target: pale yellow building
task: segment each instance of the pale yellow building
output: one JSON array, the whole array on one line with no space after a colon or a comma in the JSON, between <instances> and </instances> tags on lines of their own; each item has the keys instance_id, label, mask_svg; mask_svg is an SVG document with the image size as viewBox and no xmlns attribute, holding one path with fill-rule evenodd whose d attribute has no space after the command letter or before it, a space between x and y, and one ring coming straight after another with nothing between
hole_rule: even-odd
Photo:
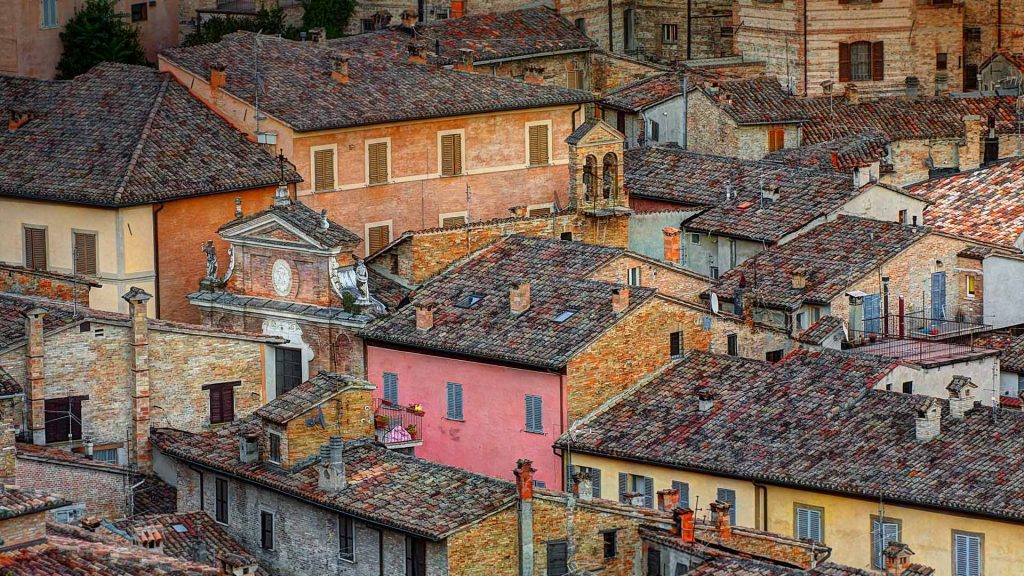
<instances>
[{"instance_id":1,"label":"pale yellow building","mask_svg":"<svg viewBox=\"0 0 1024 576\"><path fill-rule=\"evenodd\" d=\"M889 359L831 352L797 351L775 366L723 356L694 353L590 415L558 442L568 463L598 478L606 499L623 493L679 488L683 505L696 509L697 519L709 516L708 504L716 500L734 501L735 524L816 540L833 549L831 561L873 571L881 567L880 545L892 541L904 542L915 552L914 561L935 568L937 576L1016 575L1024 557L1018 544L1024 535L1024 506L1015 479L1022 475L1020 452L1024 445L1024 414L976 406L970 391L952 387L948 401L869 388L892 372Z\"/></svg>"}]
</instances>

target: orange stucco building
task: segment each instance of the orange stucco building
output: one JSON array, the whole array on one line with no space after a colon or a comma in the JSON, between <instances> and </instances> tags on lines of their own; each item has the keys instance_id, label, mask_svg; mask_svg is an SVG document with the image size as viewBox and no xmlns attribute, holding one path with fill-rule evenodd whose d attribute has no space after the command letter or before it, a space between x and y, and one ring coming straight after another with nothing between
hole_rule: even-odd
<instances>
[{"instance_id":1,"label":"orange stucco building","mask_svg":"<svg viewBox=\"0 0 1024 576\"><path fill-rule=\"evenodd\" d=\"M197 96L242 130L284 153L304 180L298 186L298 199L313 208L328 208L332 219L361 236L363 254L373 253L405 231L508 216L513 206L524 206L533 213L567 205L568 151L563 142L584 119L584 105L594 99L589 93L428 65L423 48L411 45L409 58L354 52L350 54L323 44L241 33L228 35L220 43L162 53L159 67L175 76ZM259 126L257 122L254 54L259 54Z\"/></svg>"}]
</instances>

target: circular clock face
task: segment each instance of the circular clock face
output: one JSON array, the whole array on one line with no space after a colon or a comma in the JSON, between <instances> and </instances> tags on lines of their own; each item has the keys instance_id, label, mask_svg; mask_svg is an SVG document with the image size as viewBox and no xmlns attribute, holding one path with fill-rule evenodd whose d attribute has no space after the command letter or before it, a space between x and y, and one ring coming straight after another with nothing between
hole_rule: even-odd
<instances>
[{"instance_id":1,"label":"circular clock face","mask_svg":"<svg viewBox=\"0 0 1024 576\"><path fill-rule=\"evenodd\" d=\"M273 265L272 272L272 279L273 287L276 293L281 296L285 296L289 295L292 281L292 274L291 269L288 263L281 259L277 259Z\"/></svg>"}]
</instances>

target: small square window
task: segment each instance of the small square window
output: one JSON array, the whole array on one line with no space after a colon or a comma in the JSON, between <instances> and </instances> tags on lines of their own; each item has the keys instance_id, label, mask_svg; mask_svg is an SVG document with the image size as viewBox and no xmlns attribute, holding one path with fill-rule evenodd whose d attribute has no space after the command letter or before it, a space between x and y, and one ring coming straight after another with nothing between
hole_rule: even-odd
<instances>
[{"instance_id":1,"label":"small square window","mask_svg":"<svg viewBox=\"0 0 1024 576\"><path fill-rule=\"evenodd\" d=\"M586 22L585 18L576 18L574 24L578 31L586 35Z\"/></svg>"},{"instance_id":2,"label":"small square window","mask_svg":"<svg viewBox=\"0 0 1024 576\"><path fill-rule=\"evenodd\" d=\"M898 215L898 224L907 224L908 218L908 211L905 209L899 210Z\"/></svg>"},{"instance_id":3,"label":"small square window","mask_svg":"<svg viewBox=\"0 0 1024 576\"><path fill-rule=\"evenodd\" d=\"M665 44L676 44L678 41L678 24L662 24L662 42Z\"/></svg>"},{"instance_id":4,"label":"small square window","mask_svg":"<svg viewBox=\"0 0 1024 576\"><path fill-rule=\"evenodd\" d=\"M274 517L273 513L265 511L261 511L260 515L261 525L261 548L267 550L274 550Z\"/></svg>"},{"instance_id":5,"label":"small square window","mask_svg":"<svg viewBox=\"0 0 1024 576\"><path fill-rule=\"evenodd\" d=\"M628 285L633 286L641 286L641 267L632 267L627 270L627 281Z\"/></svg>"},{"instance_id":6,"label":"small square window","mask_svg":"<svg viewBox=\"0 0 1024 576\"><path fill-rule=\"evenodd\" d=\"M965 40L969 42L980 42L982 38L982 31L980 27L969 27L964 29Z\"/></svg>"},{"instance_id":7,"label":"small square window","mask_svg":"<svg viewBox=\"0 0 1024 576\"><path fill-rule=\"evenodd\" d=\"M738 338L737 334L733 333L727 335L727 354L731 356L738 356Z\"/></svg>"},{"instance_id":8,"label":"small square window","mask_svg":"<svg viewBox=\"0 0 1024 576\"><path fill-rule=\"evenodd\" d=\"M95 450L93 454L93 458L95 461L114 464L118 464L118 452L117 448L111 448L109 449Z\"/></svg>"},{"instance_id":9,"label":"small square window","mask_svg":"<svg viewBox=\"0 0 1024 576\"><path fill-rule=\"evenodd\" d=\"M670 333L670 358L678 358L683 355L684 347L684 335L682 331L678 331Z\"/></svg>"},{"instance_id":10,"label":"small square window","mask_svg":"<svg viewBox=\"0 0 1024 576\"><path fill-rule=\"evenodd\" d=\"M912 381L902 382L902 392L905 394L913 394L913 383Z\"/></svg>"},{"instance_id":11,"label":"small square window","mask_svg":"<svg viewBox=\"0 0 1024 576\"><path fill-rule=\"evenodd\" d=\"M948 53L936 53L936 70L947 70L948 66Z\"/></svg>"},{"instance_id":12,"label":"small square window","mask_svg":"<svg viewBox=\"0 0 1024 576\"><path fill-rule=\"evenodd\" d=\"M692 245L693 244L700 244L701 240L700 235L699 233L691 233L690 237Z\"/></svg>"},{"instance_id":13,"label":"small square window","mask_svg":"<svg viewBox=\"0 0 1024 576\"><path fill-rule=\"evenodd\" d=\"M131 4L131 22L147 21L148 17L148 5L146 2Z\"/></svg>"},{"instance_id":14,"label":"small square window","mask_svg":"<svg viewBox=\"0 0 1024 576\"><path fill-rule=\"evenodd\" d=\"M720 278L720 270L718 266L709 266L709 274L712 279L717 280Z\"/></svg>"}]
</instances>

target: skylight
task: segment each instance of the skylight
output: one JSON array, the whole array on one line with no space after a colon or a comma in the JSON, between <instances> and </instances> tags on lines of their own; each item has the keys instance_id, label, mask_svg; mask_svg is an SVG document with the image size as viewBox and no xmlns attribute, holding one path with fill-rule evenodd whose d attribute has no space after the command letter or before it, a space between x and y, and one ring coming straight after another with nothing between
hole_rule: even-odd
<instances>
[{"instance_id":1,"label":"skylight","mask_svg":"<svg viewBox=\"0 0 1024 576\"><path fill-rule=\"evenodd\" d=\"M577 311L572 309L568 309L561 312L554 318L554 322L559 323L563 323L573 316Z\"/></svg>"},{"instance_id":2,"label":"skylight","mask_svg":"<svg viewBox=\"0 0 1024 576\"><path fill-rule=\"evenodd\" d=\"M483 295L478 294L470 294L462 298L456 302L455 306L462 308L471 308L477 305L482 299Z\"/></svg>"}]
</instances>

